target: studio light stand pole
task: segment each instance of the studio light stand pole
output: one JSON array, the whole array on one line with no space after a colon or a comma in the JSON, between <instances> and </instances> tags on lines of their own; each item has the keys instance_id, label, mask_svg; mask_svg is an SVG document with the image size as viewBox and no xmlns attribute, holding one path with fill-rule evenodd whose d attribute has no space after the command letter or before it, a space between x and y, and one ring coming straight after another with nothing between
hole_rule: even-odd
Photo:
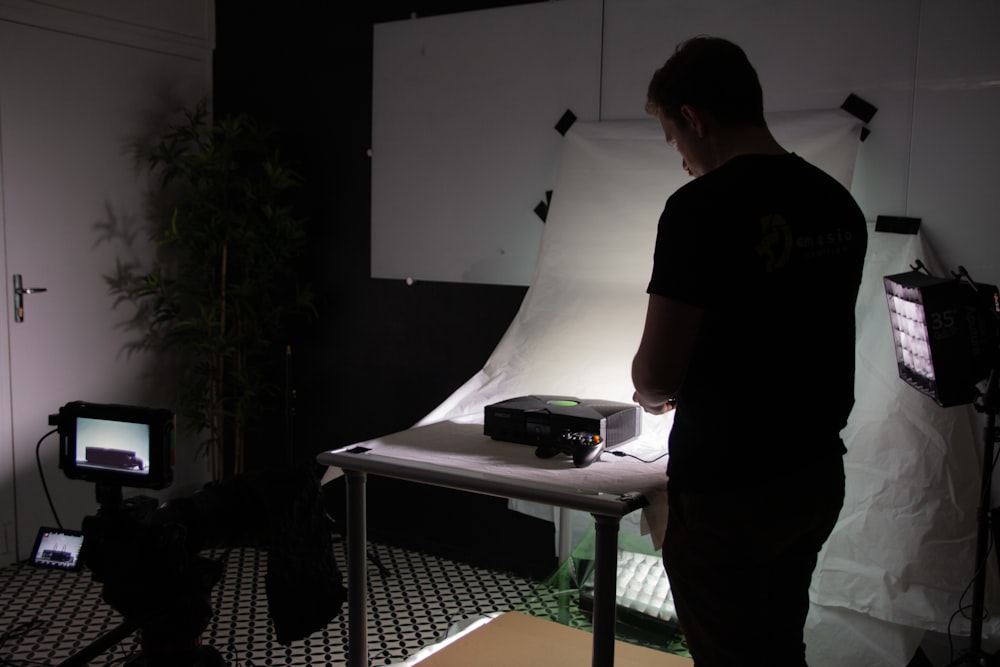
<instances>
[{"instance_id":1,"label":"studio light stand pole","mask_svg":"<svg viewBox=\"0 0 1000 667\"><path fill-rule=\"evenodd\" d=\"M993 463L996 440L996 419L999 411L1000 391L998 391L998 370L995 366L990 372L986 390L980 403L975 405L976 410L986 415L986 423L983 433L983 457L980 502L977 512L977 525L975 563L975 578L973 582L973 600L971 616L970 644L968 650L948 666L967 665L987 666L1000 664L996 655L985 652L982 646L983 623L985 612L985 593L991 524L990 509L992 486Z\"/></svg>"}]
</instances>

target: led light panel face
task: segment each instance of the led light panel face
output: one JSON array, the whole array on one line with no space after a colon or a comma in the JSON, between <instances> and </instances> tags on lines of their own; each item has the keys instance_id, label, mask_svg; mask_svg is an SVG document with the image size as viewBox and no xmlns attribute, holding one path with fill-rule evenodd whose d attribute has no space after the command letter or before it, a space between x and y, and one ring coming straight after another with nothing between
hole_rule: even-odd
<instances>
[{"instance_id":1,"label":"led light panel face","mask_svg":"<svg viewBox=\"0 0 1000 667\"><path fill-rule=\"evenodd\" d=\"M944 407L972 403L980 394L975 385L986 378L997 362L998 352L996 287L988 285L974 286L967 282L933 277L921 272L912 272L883 277L899 374L902 379Z\"/></svg>"},{"instance_id":2,"label":"led light panel face","mask_svg":"<svg viewBox=\"0 0 1000 667\"><path fill-rule=\"evenodd\" d=\"M890 318L898 363L908 372L914 375L914 379L926 382L932 390L935 376L924 307L920 299L920 293L918 289L887 282L886 287Z\"/></svg>"}]
</instances>

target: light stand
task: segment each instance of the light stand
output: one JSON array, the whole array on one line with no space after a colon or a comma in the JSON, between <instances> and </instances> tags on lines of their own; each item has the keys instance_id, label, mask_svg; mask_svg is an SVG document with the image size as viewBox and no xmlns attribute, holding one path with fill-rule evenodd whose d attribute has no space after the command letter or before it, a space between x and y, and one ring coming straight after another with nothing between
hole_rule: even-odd
<instances>
[{"instance_id":1,"label":"light stand","mask_svg":"<svg viewBox=\"0 0 1000 667\"><path fill-rule=\"evenodd\" d=\"M996 422L1000 398L998 383L998 371L995 367L990 373L985 394L980 402L975 405L977 411L986 414L986 423L983 433L983 458L980 505L977 509L977 525L975 563L975 578L973 584L973 599L971 617L970 643L967 651L948 666L975 665L981 666L1000 665L1000 658L995 654L990 654L984 651L982 645L982 631L985 612L985 593L991 522L989 506L991 494L994 452L996 440Z\"/></svg>"},{"instance_id":2,"label":"light stand","mask_svg":"<svg viewBox=\"0 0 1000 667\"><path fill-rule=\"evenodd\" d=\"M1000 407L1000 293L996 286L976 284L963 267L948 280L932 276L918 259L911 272L884 277L884 281L900 378L944 407L973 403L977 411L987 416L983 436L983 456L980 499L978 508L970 640L969 649L949 665L1000 665L1000 656L985 653L982 643L988 553L990 548L992 479L997 435L996 422ZM975 387L986 379L986 392L980 393Z\"/></svg>"}]
</instances>

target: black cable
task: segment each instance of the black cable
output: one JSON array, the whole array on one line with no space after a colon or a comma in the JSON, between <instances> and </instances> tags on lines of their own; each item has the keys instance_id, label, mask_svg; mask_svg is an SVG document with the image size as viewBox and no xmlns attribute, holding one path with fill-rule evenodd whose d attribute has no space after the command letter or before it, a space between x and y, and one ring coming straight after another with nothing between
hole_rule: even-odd
<instances>
[{"instance_id":1,"label":"black cable","mask_svg":"<svg viewBox=\"0 0 1000 667\"><path fill-rule=\"evenodd\" d=\"M59 519L46 483L40 457L40 447L43 441L49 436L58 431L58 427L50 431L41 437L37 443L35 452L38 469L43 488L57 526L62 530L63 527Z\"/></svg>"},{"instance_id":2,"label":"black cable","mask_svg":"<svg viewBox=\"0 0 1000 667\"><path fill-rule=\"evenodd\" d=\"M989 558L995 547L995 542L993 538L992 531L988 535L988 548L984 559L979 569L974 572L972 577L959 597L959 607L951 616L947 625L946 635L948 640L950 658L950 662L954 662L955 654L954 638L952 627L955 620L960 616L970 621L973 617L968 612L973 609L973 604L965 604L963 601L969 593L983 569L988 568ZM990 611L984 606L982 613L982 619L984 620L990 617Z\"/></svg>"},{"instance_id":3,"label":"black cable","mask_svg":"<svg viewBox=\"0 0 1000 667\"><path fill-rule=\"evenodd\" d=\"M9 640L19 640L37 628L45 625L45 623L37 618L23 622L13 628L0 633L0 650L6 645ZM48 663L31 660L20 660L16 661L0 656L0 667L26 667L30 665L43 665L48 666Z\"/></svg>"},{"instance_id":4,"label":"black cable","mask_svg":"<svg viewBox=\"0 0 1000 667\"><path fill-rule=\"evenodd\" d=\"M619 457L630 457L644 463L653 463L658 461L667 456L668 452L665 452L653 459L649 460L643 459L633 454L618 450L604 452Z\"/></svg>"}]
</instances>

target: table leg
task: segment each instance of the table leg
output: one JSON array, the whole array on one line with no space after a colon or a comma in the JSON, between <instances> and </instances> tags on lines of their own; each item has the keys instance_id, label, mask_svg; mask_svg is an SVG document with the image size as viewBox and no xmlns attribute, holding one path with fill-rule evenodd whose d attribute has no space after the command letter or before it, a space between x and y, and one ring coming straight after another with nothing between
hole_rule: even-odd
<instances>
[{"instance_id":1,"label":"table leg","mask_svg":"<svg viewBox=\"0 0 1000 667\"><path fill-rule=\"evenodd\" d=\"M569 509L558 507L556 511L559 523L558 528L558 575L555 583L557 600L557 617L559 622L565 625L570 625L571 608L569 592L575 579L571 571L573 564L569 562L572 551L572 523ZM573 605L574 611L577 605Z\"/></svg>"},{"instance_id":2,"label":"table leg","mask_svg":"<svg viewBox=\"0 0 1000 667\"><path fill-rule=\"evenodd\" d=\"M558 520L558 530L559 534L558 545L558 563L561 565L570 558L573 549L572 520L571 510L560 507L556 509Z\"/></svg>"},{"instance_id":3,"label":"table leg","mask_svg":"<svg viewBox=\"0 0 1000 667\"><path fill-rule=\"evenodd\" d=\"M593 649L592 667L613 667L616 630L617 566L618 536L620 521L618 517L594 515L596 523L594 574Z\"/></svg>"},{"instance_id":4,"label":"table leg","mask_svg":"<svg viewBox=\"0 0 1000 667\"><path fill-rule=\"evenodd\" d=\"M347 558L348 580L349 650L348 663L350 667L368 667L367 626L367 546L366 523L366 473L355 471L345 470L347 494Z\"/></svg>"}]
</instances>

